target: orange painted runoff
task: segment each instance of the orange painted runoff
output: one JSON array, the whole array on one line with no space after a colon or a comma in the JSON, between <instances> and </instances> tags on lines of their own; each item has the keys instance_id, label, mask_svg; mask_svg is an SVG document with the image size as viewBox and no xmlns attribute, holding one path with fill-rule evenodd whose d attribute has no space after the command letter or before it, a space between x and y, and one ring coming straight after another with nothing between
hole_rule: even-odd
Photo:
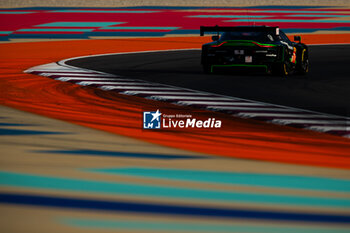
<instances>
[{"instance_id":1,"label":"orange painted runoff","mask_svg":"<svg viewBox=\"0 0 350 233\"><path fill-rule=\"evenodd\" d=\"M132 96L121 95L116 93L54 80L49 78L23 73L28 68L72 57L96 54L173 49L200 48L201 44L210 41L209 37L164 37L162 38L151 38L96 40L62 41L11 43L0 44L0 103L7 106L93 128L166 146L220 156L298 164L349 169L350 165L350 140L345 138L251 120L236 118L223 114L206 111L200 111L187 107L181 107L162 102L154 101ZM210 117L222 120L223 127L219 129L182 129L142 130L142 112L157 109L169 113L193 113L194 117L204 119ZM303 35L303 42L310 44L329 43L350 43L350 35L312 35Z\"/></svg>"}]
</instances>

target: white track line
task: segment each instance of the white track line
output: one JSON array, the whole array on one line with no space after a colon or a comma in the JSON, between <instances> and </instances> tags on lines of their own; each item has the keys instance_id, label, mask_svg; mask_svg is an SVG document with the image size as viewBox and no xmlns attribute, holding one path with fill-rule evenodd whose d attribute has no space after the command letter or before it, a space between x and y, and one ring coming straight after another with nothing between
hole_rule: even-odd
<instances>
[{"instance_id":1,"label":"white track line","mask_svg":"<svg viewBox=\"0 0 350 233\"><path fill-rule=\"evenodd\" d=\"M75 68L67 67L59 65L56 63L48 63L50 64L46 64L38 66L33 67L28 69L24 71L25 73L36 72L53 72L51 71L60 72L77 72L82 73L80 72L96 73L100 73L95 71L91 71Z\"/></svg>"},{"instance_id":2,"label":"white track line","mask_svg":"<svg viewBox=\"0 0 350 233\"><path fill-rule=\"evenodd\" d=\"M65 59L57 62L57 64L63 67L68 67L74 69L78 69L76 68L78 67L71 66L66 64L68 61L73 60L85 58L97 57L101 56L116 55L138 54L143 53L149 53L166 52L170 52L175 51L173 52L179 51L198 50L202 50L199 48L190 48L186 49L176 49L158 50L141 51L131 52L112 53L89 55L76 57L70 58ZM79 69L83 69L83 68L77 68ZM84 69L84 70L88 70L86 69ZM33 68L35 68L34 66ZM92 71L91 69L90 71Z\"/></svg>"},{"instance_id":3,"label":"white track line","mask_svg":"<svg viewBox=\"0 0 350 233\"><path fill-rule=\"evenodd\" d=\"M136 82L123 82L115 81L115 82L111 80L112 81L81 81L76 83L76 84L85 86L90 85L125 85L146 86L155 86L155 84L148 83Z\"/></svg>"},{"instance_id":4,"label":"white track line","mask_svg":"<svg viewBox=\"0 0 350 233\"><path fill-rule=\"evenodd\" d=\"M118 85L133 86L131 85L140 86L156 86L155 84L143 82L142 81L138 82L130 82L124 81L126 82L121 82L118 80L113 80L109 82L110 83L104 82L106 83L97 81L95 82L91 82L91 84L100 84L105 85L105 83L109 84ZM81 81L84 82L86 81Z\"/></svg>"},{"instance_id":5,"label":"white track line","mask_svg":"<svg viewBox=\"0 0 350 233\"><path fill-rule=\"evenodd\" d=\"M88 77L58 77L60 78L55 78L55 80L64 81L90 81L88 80L93 81L106 81L110 80L113 81L111 80L122 81L134 81L132 80L128 80L120 78L104 78L92 77L94 78Z\"/></svg>"},{"instance_id":6,"label":"white track line","mask_svg":"<svg viewBox=\"0 0 350 233\"><path fill-rule=\"evenodd\" d=\"M229 100L231 99L221 97L203 96L171 96L165 95L167 96L152 96L148 97L151 99L164 100L170 100L185 99L202 100Z\"/></svg>"},{"instance_id":7,"label":"white track line","mask_svg":"<svg viewBox=\"0 0 350 233\"><path fill-rule=\"evenodd\" d=\"M179 95L208 95L205 93L200 93L190 92L186 92L176 91L172 92L166 91L168 92L160 91L123 91L125 92L121 92L121 93L129 95L145 94L154 95L158 94L161 95L166 95L164 94L172 95L170 94Z\"/></svg>"},{"instance_id":8,"label":"white track line","mask_svg":"<svg viewBox=\"0 0 350 233\"><path fill-rule=\"evenodd\" d=\"M46 77L53 76L59 76L63 77L68 76L74 76L87 77L85 76L92 77L118 77L118 76L107 74L98 74L88 73L84 74L68 73L61 73L54 72L50 73L42 73L39 75L44 76L48 76Z\"/></svg>"},{"instance_id":9,"label":"white track line","mask_svg":"<svg viewBox=\"0 0 350 233\"><path fill-rule=\"evenodd\" d=\"M82 70L72 70L69 68L65 68L63 69L44 69L29 71L32 72L47 73L52 72L65 74L66 73L81 73L83 74L88 73L99 74L95 72L91 72Z\"/></svg>"},{"instance_id":10,"label":"white track line","mask_svg":"<svg viewBox=\"0 0 350 233\"><path fill-rule=\"evenodd\" d=\"M350 133L350 126L342 126L344 127L340 126L309 126L311 127L306 127L309 129L319 131L325 132L330 131L349 131Z\"/></svg>"},{"instance_id":11,"label":"white track line","mask_svg":"<svg viewBox=\"0 0 350 233\"><path fill-rule=\"evenodd\" d=\"M153 88L148 87L132 86L101 86L100 88L104 90L113 90L122 89L126 89L135 90L133 89L148 90L150 89L155 90L176 90L175 88L167 87L151 87Z\"/></svg>"}]
</instances>

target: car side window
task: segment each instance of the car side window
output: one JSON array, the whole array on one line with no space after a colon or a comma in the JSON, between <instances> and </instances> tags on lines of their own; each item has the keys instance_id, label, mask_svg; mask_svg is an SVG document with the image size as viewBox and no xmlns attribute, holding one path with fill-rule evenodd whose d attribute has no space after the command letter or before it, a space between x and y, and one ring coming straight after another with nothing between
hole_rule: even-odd
<instances>
[{"instance_id":1,"label":"car side window","mask_svg":"<svg viewBox=\"0 0 350 233\"><path fill-rule=\"evenodd\" d=\"M292 43L291 42L284 32L280 31L280 35L282 40L288 43Z\"/></svg>"},{"instance_id":2,"label":"car side window","mask_svg":"<svg viewBox=\"0 0 350 233\"><path fill-rule=\"evenodd\" d=\"M267 34L267 39L268 37L269 41L274 41L274 39L272 35L271 34Z\"/></svg>"}]
</instances>

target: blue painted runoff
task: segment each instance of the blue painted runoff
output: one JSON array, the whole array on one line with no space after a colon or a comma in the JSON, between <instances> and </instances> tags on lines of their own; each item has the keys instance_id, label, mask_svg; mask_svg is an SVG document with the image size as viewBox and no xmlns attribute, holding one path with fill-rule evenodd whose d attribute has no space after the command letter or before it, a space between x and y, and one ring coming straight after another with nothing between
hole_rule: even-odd
<instances>
[{"instance_id":1,"label":"blue painted runoff","mask_svg":"<svg viewBox=\"0 0 350 233\"><path fill-rule=\"evenodd\" d=\"M350 215L320 214L279 211L269 211L249 209L233 208L222 208L202 207L185 205L174 205L147 203L119 201L107 201L91 199L86 198L82 199L65 197L22 194L10 193L0 193L0 203L35 206L85 210L96 211L122 212L146 214L156 214L160 215L201 217L233 219L261 220L284 221L292 221L295 225L297 222L312 223L320 223L324 224L331 223L335 223L350 224Z\"/></svg>"},{"instance_id":2,"label":"blue painted runoff","mask_svg":"<svg viewBox=\"0 0 350 233\"><path fill-rule=\"evenodd\" d=\"M25 124L11 123L0 123L0 126L31 126L33 125Z\"/></svg>"},{"instance_id":3,"label":"blue painted runoff","mask_svg":"<svg viewBox=\"0 0 350 233\"><path fill-rule=\"evenodd\" d=\"M205 156L195 156L177 155L163 154L141 153L134 153L126 152L112 151L94 150L82 149L78 149L76 150L55 150L39 151L34 151L36 152L41 153L45 153L66 154L77 155L98 156L119 157L135 158L154 159L190 159L205 158L209 158Z\"/></svg>"},{"instance_id":4,"label":"blue painted runoff","mask_svg":"<svg viewBox=\"0 0 350 233\"><path fill-rule=\"evenodd\" d=\"M16 129L0 128L0 136L4 136L4 135L8 136L12 136L29 135L41 135L58 134L64 134L66 133L56 132L44 131L30 130Z\"/></svg>"}]
</instances>

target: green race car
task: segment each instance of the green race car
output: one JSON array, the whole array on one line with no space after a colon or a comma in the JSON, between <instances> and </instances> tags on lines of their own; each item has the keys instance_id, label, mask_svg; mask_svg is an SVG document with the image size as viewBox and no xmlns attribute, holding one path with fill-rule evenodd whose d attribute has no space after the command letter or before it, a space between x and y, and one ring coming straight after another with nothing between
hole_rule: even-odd
<instances>
[{"instance_id":1,"label":"green race car","mask_svg":"<svg viewBox=\"0 0 350 233\"><path fill-rule=\"evenodd\" d=\"M212 73L218 70L226 69L243 70L250 70L255 69L262 70L268 73L276 74L286 76L292 73L303 74L307 74L309 70L309 58L308 47L301 42L300 36L295 36L293 40L299 42L291 42L284 32L277 27L257 26L231 27L226 27L214 26L212 27L200 26L200 35L203 36L205 32L215 32L218 34L212 37L213 42L207 43L202 46L201 64L205 73Z\"/></svg>"}]
</instances>

